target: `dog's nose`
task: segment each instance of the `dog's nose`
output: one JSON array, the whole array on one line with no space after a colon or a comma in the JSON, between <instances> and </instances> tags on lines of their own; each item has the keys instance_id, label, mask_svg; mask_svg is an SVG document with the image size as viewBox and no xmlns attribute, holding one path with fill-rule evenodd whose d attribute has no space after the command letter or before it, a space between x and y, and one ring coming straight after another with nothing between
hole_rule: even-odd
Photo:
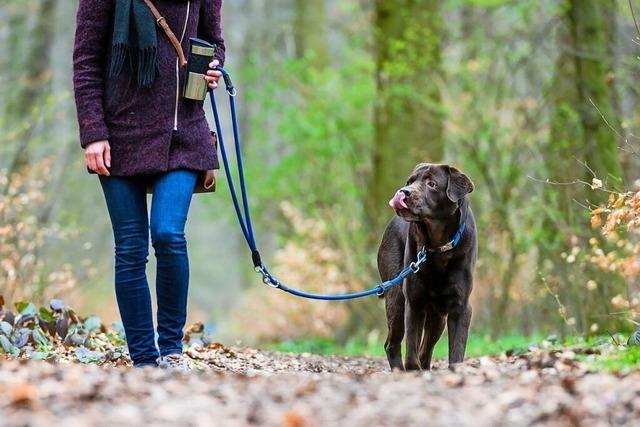
<instances>
[{"instance_id":1,"label":"dog's nose","mask_svg":"<svg viewBox=\"0 0 640 427\"><path fill-rule=\"evenodd\" d=\"M411 189L405 188L403 188L400 190L403 194L404 192L404 195L408 197L411 193Z\"/></svg>"}]
</instances>

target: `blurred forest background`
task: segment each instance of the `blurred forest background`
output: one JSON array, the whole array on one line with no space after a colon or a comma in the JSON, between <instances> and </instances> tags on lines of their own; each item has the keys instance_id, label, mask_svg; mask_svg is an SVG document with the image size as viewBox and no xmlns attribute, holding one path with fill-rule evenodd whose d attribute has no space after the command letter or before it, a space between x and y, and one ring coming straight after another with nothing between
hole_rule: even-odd
<instances>
[{"instance_id":1,"label":"blurred forest background","mask_svg":"<svg viewBox=\"0 0 640 427\"><path fill-rule=\"evenodd\" d=\"M236 78L256 232L263 252L281 280L311 291L337 292L364 289L378 280L374 257L383 229L393 214L386 203L417 162L446 162L459 166L477 185L471 197L480 232L480 255L473 297L473 333L494 337L509 334L605 335L630 329L638 306L638 191L640 94L637 86L639 34L628 0L226 0L223 12L223 29L228 51L226 67ZM113 239L104 200L96 176L87 174L78 140L71 81L71 57L77 0L3 0L0 8L0 293L9 301L63 298L82 312L94 312L109 322L118 318L113 288ZM233 212L225 180L220 176L217 194L195 196L187 231L191 257L190 319L210 322L223 338L255 342L317 338L379 342L386 330L381 300L371 299L347 303L309 302L266 288L254 273ZM148 273L153 286L155 267L151 249Z\"/></svg>"}]
</instances>

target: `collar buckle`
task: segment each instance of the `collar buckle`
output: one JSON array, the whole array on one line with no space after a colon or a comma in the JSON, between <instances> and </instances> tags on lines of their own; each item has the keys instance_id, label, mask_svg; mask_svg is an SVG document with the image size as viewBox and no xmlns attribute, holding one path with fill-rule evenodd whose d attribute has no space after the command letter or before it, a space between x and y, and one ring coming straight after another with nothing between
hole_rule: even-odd
<instances>
[{"instance_id":1,"label":"collar buckle","mask_svg":"<svg viewBox=\"0 0 640 427\"><path fill-rule=\"evenodd\" d=\"M425 246L423 250L432 253L444 253L450 251L456 247L460 240L467 224L462 223L455 235L453 239L444 245L434 248L428 248Z\"/></svg>"}]
</instances>

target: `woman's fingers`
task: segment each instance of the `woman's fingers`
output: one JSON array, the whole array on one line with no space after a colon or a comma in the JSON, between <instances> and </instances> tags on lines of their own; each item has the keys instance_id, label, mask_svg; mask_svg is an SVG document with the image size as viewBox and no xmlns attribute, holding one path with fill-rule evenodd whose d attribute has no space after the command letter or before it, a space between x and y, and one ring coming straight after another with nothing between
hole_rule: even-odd
<instances>
[{"instance_id":1,"label":"woman's fingers","mask_svg":"<svg viewBox=\"0 0 640 427\"><path fill-rule=\"evenodd\" d=\"M106 168L110 167L111 163L110 146L107 140L103 141L98 141L90 144L85 151L85 161L90 170L102 175L109 176L111 172Z\"/></svg>"},{"instance_id":2,"label":"woman's fingers","mask_svg":"<svg viewBox=\"0 0 640 427\"><path fill-rule=\"evenodd\" d=\"M103 175L107 176L111 175L105 166L104 160L103 153L95 153L95 159L97 170L97 172Z\"/></svg>"},{"instance_id":3,"label":"woman's fingers","mask_svg":"<svg viewBox=\"0 0 640 427\"><path fill-rule=\"evenodd\" d=\"M206 81L207 79L209 89L216 89L218 86L218 81L222 76L222 72L216 69L219 65L219 60L213 60L209 65L210 69L205 77Z\"/></svg>"},{"instance_id":4,"label":"woman's fingers","mask_svg":"<svg viewBox=\"0 0 640 427\"><path fill-rule=\"evenodd\" d=\"M110 147L108 144L105 149L104 154L105 163L106 167L111 167L111 160Z\"/></svg>"},{"instance_id":5,"label":"woman's fingers","mask_svg":"<svg viewBox=\"0 0 640 427\"><path fill-rule=\"evenodd\" d=\"M96 168L95 155L94 157L93 153L86 153L85 157L86 159L87 167L88 165L89 169L95 172L97 172Z\"/></svg>"},{"instance_id":6,"label":"woman's fingers","mask_svg":"<svg viewBox=\"0 0 640 427\"><path fill-rule=\"evenodd\" d=\"M218 82L221 77L222 77L222 73L220 71L214 70L209 70L206 75L205 78L207 81L210 89L214 89L218 87Z\"/></svg>"}]
</instances>

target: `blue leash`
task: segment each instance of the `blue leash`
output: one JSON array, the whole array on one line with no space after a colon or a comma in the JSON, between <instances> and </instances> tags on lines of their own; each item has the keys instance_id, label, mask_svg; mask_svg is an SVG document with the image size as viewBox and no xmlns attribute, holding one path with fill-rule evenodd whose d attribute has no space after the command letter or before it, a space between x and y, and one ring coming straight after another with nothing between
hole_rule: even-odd
<instances>
[{"instance_id":1,"label":"blue leash","mask_svg":"<svg viewBox=\"0 0 640 427\"><path fill-rule=\"evenodd\" d=\"M246 241L252 252L252 259L255 271L261 274L263 282L268 285L302 298L333 301L355 299L373 295L381 296L388 289L401 283L407 277L418 272L421 265L427 260L428 252L443 252L451 249L457 245L465 228L464 222L450 243L435 250L424 248L419 251L416 260L398 274L395 278L379 284L369 289L360 292L331 295L309 293L289 287L272 276L262 260L256 244L251 218L244 174L238 124L235 101L236 91L229 74L221 67L217 67L223 76L227 92L229 96L235 148L242 202L241 206L231 173L214 91L209 92L224 168L236 214Z\"/></svg>"}]
</instances>

